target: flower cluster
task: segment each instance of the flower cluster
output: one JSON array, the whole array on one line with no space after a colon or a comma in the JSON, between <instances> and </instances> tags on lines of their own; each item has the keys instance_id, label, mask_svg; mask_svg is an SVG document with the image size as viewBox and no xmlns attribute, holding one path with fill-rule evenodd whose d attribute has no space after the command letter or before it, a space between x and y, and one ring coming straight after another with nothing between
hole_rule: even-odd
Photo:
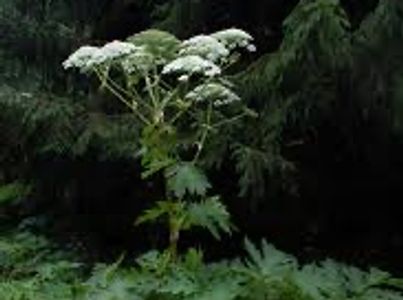
<instances>
[{"instance_id":1,"label":"flower cluster","mask_svg":"<svg viewBox=\"0 0 403 300\"><path fill-rule=\"evenodd\" d=\"M66 69L75 67L83 70L87 70L95 66L111 61L115 59L121 58L135 52L141 49L141 47L138 47L130 43L118 41L115 41L108 43L101 48L92 46L84 46L80 48L75 52L69 56L69 58L65 61L63 63L64 68Z\"/></svg>"},{"instance_id":2,"label":"flower cluster","mask_svg":"<svg viewBox=\"0 0 403 300\"><path fill-rule=\"evenodd\" d=\"M151 46L134 40L129 42L115 41L106 44L102 47L86 46L81 47L64 61L63 65L65 69L72 68L78 68L83 71L88 71L97 66L103 66L113 62L118 62L127 74L138 72L145 74L152 68L166 64L162 69L162 74L170 74L174 73L178 75L181 82L188 81L189 77L196 74L208 77L213 77L221 74L221 66L230 55L231 51L237 48L242 47L250 51L256 51L255 47L252 43L253 37L244 31L233 28L217 32L211 35L198 35L182 42L176 53L176 59L164 60L163 61L154 54L155 50L162 51L163 47L156 45L154 39Z\"/></svg>"},{"instance_id":3,"label":"flower cluster","mask_svg":"<svg viewBox=\"0 0 403 300\"><path fill-rule=\"evenodd\" d=\"M190 55L198 55L203 58L209 60L213 62L219 62L230 54L229 50L220 42L215 38L211 36L205 35L199 35L184 41L181 46L181 50L179 52L179 56Z\"/></svg>"},{"instance_id":4,"label":"flower cluster","mask_svg":"<svg viewBox=\"0 0 403 300\"><path fill-rule=\"evenodd\" d=\"M210 100L213 101L213 106L220 106L227 105L234 102L241 100L240 97L228 88L218 83L209 83L200 85L195 88L184 97L191 101L198 102L202 102Z\"/></svg>"},{"instance_id":5,"label":"flower cluster","mask_svg":"<svg viewBox=\"0 0 403 300\"><path fill-rule=\"evenodd\" d=\"M197 55L189 55L181 57L174 60L168 64L164 67L162 73L165 74L178 73L184 75L200 74L209 77L213 77L221 74L221 69L216 64Z\"/></svg>"},{"instance_id":6,"label":"flower cluster","mask_svg":"<svg viewBox=\"0 0 403 300\"><path fill-rule=\"evenodd\" d=\"M233 28L229 29L228 29L217 32L211 35L211 36L215 38L223 44L229 49L232 50L241 47L241 48L245 48L249 51L251 52L255 52L256 51L256 47L252 44L253 38L251 35L244 31L239 29Z\"/></svg>"},{"instance_id":7,"label":"flower cluster","mask_svg":"<svg viewBox=\"0 0 403 300\"><path fill-rule=\"evenodd\" d=\"M123 69L126 73L131 74L137 72L144 74L151 70L157 62L156 58L143 47L138 47L140 48L136 51L124 57L121 63L121 65Z\"/></svg>"},{"instance_id":8,"label":"flower cluster","mask_svg":"<svg viewBox=\"0 0 403 300\"><path fill-rule=\"evenodd\" d=\"M68 59L63 62L63 67L66 69L70 68L74 68L85 69L89 67L89 62L99 49L99 48L91 46L83 46L76 51L68 57Z\"/></svg>"}]
</instances>

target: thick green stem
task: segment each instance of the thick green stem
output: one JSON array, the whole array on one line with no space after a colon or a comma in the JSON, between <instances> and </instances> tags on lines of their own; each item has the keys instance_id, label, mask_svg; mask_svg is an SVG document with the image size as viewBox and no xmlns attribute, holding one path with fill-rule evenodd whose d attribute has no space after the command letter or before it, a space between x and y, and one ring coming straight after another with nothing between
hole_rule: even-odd
<instances>
[{"instance_id":1,"label":"thick green stem","mask_svg":"<svg viewBox=\"0 0 403 300\"><path fill-rule=\"evenodd\" d=\"M170 254L172 260L175 261L177 257L177 252L178 244L180 236L180 226L179 226L177 221L174 216L171 216L170 219L169 224L169 248L168 250Z\"/></svg>"}]
</instances>

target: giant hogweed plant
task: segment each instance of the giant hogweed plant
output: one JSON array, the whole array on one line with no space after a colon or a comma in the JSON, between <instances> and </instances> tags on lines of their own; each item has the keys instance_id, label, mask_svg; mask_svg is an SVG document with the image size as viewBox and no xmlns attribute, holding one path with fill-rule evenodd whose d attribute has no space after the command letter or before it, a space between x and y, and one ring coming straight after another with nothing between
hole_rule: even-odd
<instances>
[{"instance_id":1,"label":"giant hogweed plant","mask_svg":"<svg viewBox=\"0 0 403 300\"><path fill-rule=\"evenodd\" d=\"M244 117L255 115L252 111L243 106L229 81L224 76L225 70L238 61L242 53L256 50L251 35L239 29L228 29L208 35L199 35L183 41L168 33L156 30L150 30L136 34L125 41L113 41L101 47L83 46L71 55L63 64L64 68L77 68L85 73L94 75L99 79L101 87L109 92L136 116L141 134L139 153L144 171L142 175L146 178L157 173L164 175L165 189L165 198L138 218L137 224L156 221L162 218L167 221L169 228L169 257L175 258L179 239L181 232L197 226L206 228L218 239L221 232L230 233L232 228L229 214L218 196L210 196L208 190L212 187L202 169L200 161L205 150L209 137L221 129Z\"/></svg>"}]
</instances>

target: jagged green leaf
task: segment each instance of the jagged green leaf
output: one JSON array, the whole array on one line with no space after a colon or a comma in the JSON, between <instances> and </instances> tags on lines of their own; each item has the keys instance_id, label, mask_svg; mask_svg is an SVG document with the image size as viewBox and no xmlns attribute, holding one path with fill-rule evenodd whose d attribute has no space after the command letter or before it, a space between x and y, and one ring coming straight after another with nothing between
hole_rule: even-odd
<instances>
[{"instance_id":1,"label":"jagged green leaf","mask_svg":"<svg viewBox=\"0 0 403 300\"><path fill-rule=\"evenodd\" d=\"M220 232L231 233L232 227L230 220L230 215L225 206L220 202L219 197L212 197L197 203L191 203L188 207L187 215L188 217L187 221L189 227L195 226L199 226L208 229L213 236L218 239L220 238Z\"/></svg>"},{"instance_id":2,"label":"jagged green leaf","mask_svg":"<svg viewBox=\"0 0 403 300\"><path fill-rule=\"evenodd\" d=\"M268 276L274 278L284 277L293 272L297 269L298 265L296 260L291 256L277 249L272 245L268 245L267 241L263 240L261 244L261 249L259 249L252 243L247 239L245 241L245 248L249 256L246 260L246 265L249 269L254 270L264 276Z\"/></svg>"},{"instance_id":3,"label":"jagged green leaf","mask_svg":"<svg viewBox=\"0 0 403 300\"><path fill-rule=\"evenodd\" d=\"M166 174L167 178L167 184L170 191L174 193L176 197L180 198L184 197L186 193L202 196L206 194L207 191L211 186L205 174L196 166L192 163L186 163L188 162L178 164L168 169Z\"/></svg>"},{"instance_id":4,"label":"jagged green leaf","mask_svg":"<svg viewBox=\"0 0 403 300\"><path fill-rule=\"evenodd\" d=\"M170 201L160 201L153 207L147 210L139 217L137 219L135 223L137 225L150 222L155 222L155 221L163 216L168 215L173 212L178 210L179 206L182 204L178 203L174 203Z\"/></svg>"}]
</instances>

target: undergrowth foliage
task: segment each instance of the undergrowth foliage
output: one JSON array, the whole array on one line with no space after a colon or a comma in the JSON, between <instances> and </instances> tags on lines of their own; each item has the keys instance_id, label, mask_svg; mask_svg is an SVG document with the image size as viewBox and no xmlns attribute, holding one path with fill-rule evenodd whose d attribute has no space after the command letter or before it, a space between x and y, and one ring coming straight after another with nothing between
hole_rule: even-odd
<instances>
[{"instance_id":1,"label":"undergrowth foliage","mask_svg":"<svg viewBox=\"0 0 403 300\"><path fill-rule=\"evenodd\" d=\"M78 278L80 265L71 260L72 255L61 251L54 245L45 238L28 232L20 231L6 232L2 231L0 242L0 298L5 300L36 299L75 299L75 285L79 283Z\"/></svg>"},{"instance_id":2,"label":"undergrowth foliage","mask_svg":"<svg viewBox=\"0 0 403 300\"><path fill-rule=\"evenodd\" d=\"M0 298L6 300L35 300L40 299L87 300L91 299L112 300L125 300L129 299L144 300L267 300L403 300L403 281L377 269L365 271L329 260L301 266L296 259L263 241L258 248L246 239L245 243L246 255L244 259L217 263L204 263L202 252L191 248L174 263L166 252L151 251L139 257L129 267L122 257L114 264L99 264L90 272L81 264L74 261L71 254L61 251L44 238L28 232L4 232L0 242Z\"/></svg>"}]
</instances>

